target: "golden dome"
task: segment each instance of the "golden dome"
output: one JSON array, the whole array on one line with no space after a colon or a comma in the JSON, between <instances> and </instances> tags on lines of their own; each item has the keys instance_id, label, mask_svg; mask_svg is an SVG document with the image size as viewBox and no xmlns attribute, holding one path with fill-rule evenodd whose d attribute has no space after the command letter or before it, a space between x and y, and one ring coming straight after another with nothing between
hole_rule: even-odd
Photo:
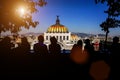
<instances>
[{"instance_id":1,"label":"golden dome","mask_svg":"<svg viewBox=\"0 0 120 80\"><path fill-rule=\"evenodd\" d=\"M60 24L59 16L57 16L56 24L53 25L48 28L47 33L68 33L68 29L63 25Z\"/></svg>"},{"instance_id":2,"label":"golden dome","mask_svg":"<svg viewBox=\"0 0 120 80\"><path fill-rule=\"evenodd\" d=\"M69 39L74 40L79 40L80 39L77 35L73 34L71 34L71 38Z\"/></svg>"}]
</instances>

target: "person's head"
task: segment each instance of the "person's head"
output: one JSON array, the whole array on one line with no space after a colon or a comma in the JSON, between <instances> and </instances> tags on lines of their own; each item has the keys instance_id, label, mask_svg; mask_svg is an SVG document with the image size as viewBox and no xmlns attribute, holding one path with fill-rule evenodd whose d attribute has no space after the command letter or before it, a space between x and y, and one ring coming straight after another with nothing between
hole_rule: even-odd
<instances>
[{"instance_id":1,"label":"person's head","mask_svg":"<svg viewBox=\"0 0 120 80\"><path fill-rule=\"evenodd\" d=\"M82 46L83 44L82 40L78 40L77 42L77 46L78 45Z\"/></svg>"},{"instance_id":2,"label":"person's head","mask_svg":"<svg viewBox=\"0 0 120 80\"><path fill-rule=\"evenodd\" d=\"M57 39L55 37L51 37L50 40L51 44L56 44L57 43Z\"/></svg>"},{"instance_id":3,"label":"person's head","mask_svg":"<svg viewBox=\"0 0 120 80\"><path fill-rule=\"evenodd\" d=\"M119 37L116 37L116 35L113 39L113 43L118 43L119 41Z\"/></svg>"},{"instance_id":4,"label":"person's head","mask_svg":"<svg viewBox=\"0 0 120 80\"><path fill-rule=\"evenodd\" d=\"M38 36L38 41L43 43L44 41L44 37L41 35Z\"/></svg>"},{"instance_id":5,"label":"person's head","mask_svg":"<svg viewBox=\"0 0 120 80\"><path fill-rule=\"evenodd\" d=\"M85 44L90 44L90 40L88 39L86 39L85 42Z\"/></svg>"},{"instance_id":6,"label":"person's head","mask_svg":"<svg viewBox=\"0 0 120 80\"><path fill-rule=\"evenodd\" d=\"M10 43L11 41L10 37L7 36L3 38L2 42L5 43Z\"/></svg>"},{"instance_id":7,"label":"person's head","mask_svg":"<svg viewBox=\"0 0 120 80\"><path fill-rule=\"evenodd\" d=\"M21 42L23 43L27 43L28 41L26 37L22 37L24 38L21 38Z\"/></svg>"}]
</instances>

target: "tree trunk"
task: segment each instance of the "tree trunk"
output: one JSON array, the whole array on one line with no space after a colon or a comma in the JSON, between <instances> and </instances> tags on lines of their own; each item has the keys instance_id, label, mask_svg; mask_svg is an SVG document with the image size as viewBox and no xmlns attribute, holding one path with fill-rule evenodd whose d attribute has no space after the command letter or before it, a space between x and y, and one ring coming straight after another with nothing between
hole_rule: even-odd
<instances>
[{"instance_id":1,"label":"tree trunk","mask_svg":"<svg viewBox=\"0 0 120 80\"><path fill-rule=\"evenodd\" d=\"M106 49L107 47L107 41L109 30L106 31L105 40L105 45L104 45Z\"/></svg>"},{"instance_id":2,"label":"tree trunk","mask_svg":"<svg viewBox=\"0 0 120 80\"><path fill-rule=\"evenodd\" d=\"M105 43L107 43L108 32L106 32L105 39Z\"/></svg>"}]
</instances>

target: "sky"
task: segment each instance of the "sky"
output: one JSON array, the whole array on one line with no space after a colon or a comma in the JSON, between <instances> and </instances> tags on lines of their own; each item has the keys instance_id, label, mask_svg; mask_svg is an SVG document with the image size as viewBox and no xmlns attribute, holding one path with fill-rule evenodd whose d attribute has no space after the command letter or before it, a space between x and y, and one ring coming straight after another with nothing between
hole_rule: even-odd
<instances>
[{"instance_id":1,"label":"sky","mask_svg":"<svg viewBox=\"0 0 120 80\"><path fill-rule=\"evenodd\" d=\"M20 33L26 33L30 32L41 33L46 32L48 28L49 27L54 24L55 24L57 14L58 16L59 14L60 23L68 28L69 31L72 32L88 33L93 34L105 34L104 31L102 31L99 25L105 20L106 20L107 14L103 13L105 12L103 11L107 9L107 6L104 4L95 4L94 0L44 0L47 1L47 5L43 7L38 8L38 12L33 15L33 20L37 20L39 23L36 27L37 28L31 28L28 30L23 29ZM120 28L115 28L117 29L113 28L115 29L110 29L110 33L108 34L112 35L116 35L120 34Z\"/></svg>"}]
</instances>

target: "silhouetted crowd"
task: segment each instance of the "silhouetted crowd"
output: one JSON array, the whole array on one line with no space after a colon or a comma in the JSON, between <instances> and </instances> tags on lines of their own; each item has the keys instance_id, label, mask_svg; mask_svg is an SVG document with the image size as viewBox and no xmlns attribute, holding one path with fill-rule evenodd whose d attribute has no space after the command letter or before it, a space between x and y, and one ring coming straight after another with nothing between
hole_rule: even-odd
<instances>
[{"instance_id":1,"label":"silhouetted crowd","mask_svg":"<svg viewBox=\"0 0 120 80\"><path fill-rule=\"evenodd\" d=\"M51 37L50 40L51 44L48 45L44 44L44 38L41 34L39 37L38 35L38 43L35 43L33 47L34 53L31 53L30 50L30 45L26 37L22 37L21 40L21 44L20 42L16 48L15 45L15 44L11 42L11 38L9 37L4 37L4 38L0 40L0 60L1 64L0 68L1 72L1 76L13 77L15 76L19 77L23 76L28 77L38 77L42 78L46 76L47 77L55 78L55 75L56 77L64 79L64 77L69 78L71 78L83 80L117 80L114 78L118 78L116 79L119 80L119 64L120 54L119 55L120 49L119 38L114 36L112 44L108 46L104 46L104 44L103 43L99 43L99 50L95 52L94 45L93 43L92 45L89 39L84 40L78 40L78 42L77 43L73 45L72 49L70 50L70 54L61 53L61 48L60 44L58 44L57 40L55 37ZM112 75L118 73L115 77ZM83 43L85 43L85 46L83 46Z\"/></svg>"}]
</instances>

